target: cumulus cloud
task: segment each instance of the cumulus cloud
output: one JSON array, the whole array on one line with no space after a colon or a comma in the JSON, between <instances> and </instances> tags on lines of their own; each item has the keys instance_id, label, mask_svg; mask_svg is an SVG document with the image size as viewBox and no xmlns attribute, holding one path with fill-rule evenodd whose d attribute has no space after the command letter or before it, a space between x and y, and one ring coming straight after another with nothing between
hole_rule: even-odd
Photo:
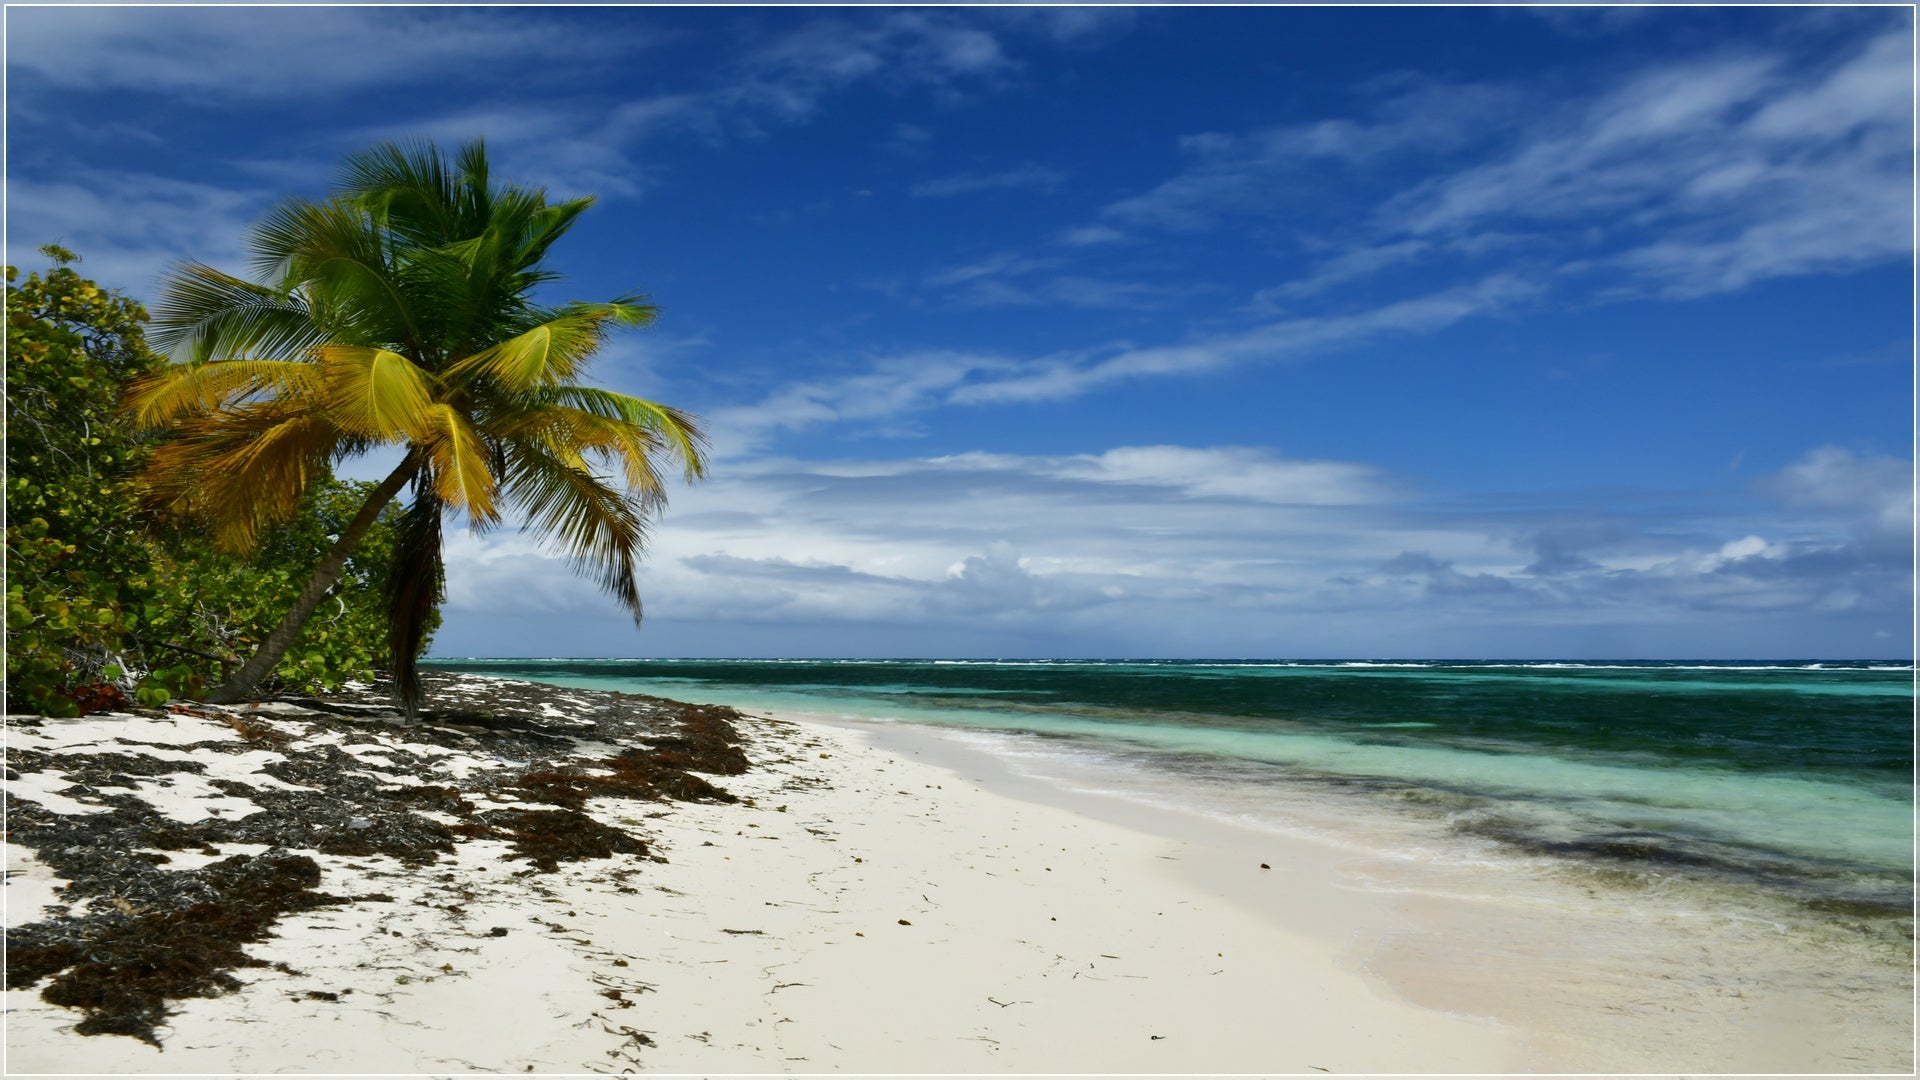
<instances>
[{"instance_id":1,"label":"cumulus cloud","mask_svg":"<svg viewBox=\"0 0 1920 1080\"><path fill-rule=\"evenodd\" d=\"M1491 573L1463 573L1450 561L1438 559L1426 552L1404 552L1379 567L1380 573L1389 577L1411 579L1419 582L1426 595L1434 597L1471 597L1502 596L1521 592L1520 587L1510 578Z\"/></svg>"},{"instance_id":2,"label":"cumulus cloud","mask_svg":"<svg viewBox=\"0 0 1920 1080\"><path fill-rule=\"evenodd\" d=\"M1693 655L1730 655L1731 641L1814 654L1904 627L1912 602L1910 522L1894 529L1906 546L1878 549L1889 505L1898 509L1904 462L1817 448L1758 487L1747 501L1694 500L1691 508L1651 512L1640 493L1586 492L1587 518L1555 521L1544 508L1565 504L1566 494L1439 501L1363 462L1300 461L1250 447L1138 446L1072 455L965 454L910 459L737 462L708 484L677 494L643 578L653 620L758 627L756 641L784 626L791 640L969 642L974 653L987 626L1022 642L1077 642L1097 653L1271 654L1285 643L1291 655L1463 654L1478 649L1537 656L1552 640L1573 654L1602 641L1619 656L1672 649L1691 639ZM590 616L611 606L514 533L460 538L449 564L449 618L467 609ZM1809 640L1815 626L1837 636Z\"/></svg>"},{"instance_id":3,"label":"cumulus cloud","mask_svg":"<svg viewBox=\"0 0 1920 1080\"><path fill-rule=\"evenodd\" d=\"M1883 455L1861 455L1840 447L1827 446L1814 450L1772 479L1769 486L1792 505L1840 512L1862 537L1905 539L1910 545L1914 526L1914 476L1912 462Z\"/></svg>"}]
</instances>

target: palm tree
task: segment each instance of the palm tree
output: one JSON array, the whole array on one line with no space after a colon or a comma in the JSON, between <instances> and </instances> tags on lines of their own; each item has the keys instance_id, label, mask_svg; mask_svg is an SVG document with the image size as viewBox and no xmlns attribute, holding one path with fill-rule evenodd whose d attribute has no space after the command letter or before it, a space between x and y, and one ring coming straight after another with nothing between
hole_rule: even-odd
<instances>
[{"instance_id":1,"label":"palm tree","mask_svg":"<svg viewBox=\"0 0 1920 1080\"><path fill-rule=\"evenodd\" d=\"M296 602L255 653L208 701L246 701L297 636L380 511L407 490L387 596L395 696L410 719L422 700L416 662L442 577L441 520L456 510L478 531L498 524L510 508L640 620L642 610L633 568L667 492L657 462L675 458L689 481L704 473L703 437L693 417L668 407L579 383L585 366L613 328L648 325L657 311L638 296L549 307L534 301L536 288L559 277L542 265L549 249L592 203L589 198L549 204L543 190L490 181L484 143L464 145L451 159L430 143L379 145L346 159L332 198L319 202L292 198L271 211L249 236L255 281L189 262L171 269L154 310L154 340L177 361L129 386L123 405L138 426L168 433L142 477L145 497L163 512L204 522L222 549L245 554L263 529L291 517L304 490L336 462L381 446L399 447L402 456L319 563Z\"/></svg>"}]
</instances>

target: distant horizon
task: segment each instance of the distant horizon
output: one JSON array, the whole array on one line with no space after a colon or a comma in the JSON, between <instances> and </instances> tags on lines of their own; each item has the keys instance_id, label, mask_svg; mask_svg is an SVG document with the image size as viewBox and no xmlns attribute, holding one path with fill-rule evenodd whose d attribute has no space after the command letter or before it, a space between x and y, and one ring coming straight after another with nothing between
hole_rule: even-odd
<instances>
[{"instance_id":1,"label":"distant horizon","mask_svg":"<svg viewBox=\"0 0 1920 1080\"><path fill-rule=\"evenodd\" d=\"M446 656L430 655L421 662L489 661L646 663L689 662L816 662L929 663L1254 663L1300 665L1484 664L1653 665L1786 665L1859 664L1914 665L1912 657L1674 657L1670 658L1589 656L1422 657L1410 656L1293 657L1123 656L826 656L689 656L629 657L481 655Z\"/></svg>"}]
</instances>

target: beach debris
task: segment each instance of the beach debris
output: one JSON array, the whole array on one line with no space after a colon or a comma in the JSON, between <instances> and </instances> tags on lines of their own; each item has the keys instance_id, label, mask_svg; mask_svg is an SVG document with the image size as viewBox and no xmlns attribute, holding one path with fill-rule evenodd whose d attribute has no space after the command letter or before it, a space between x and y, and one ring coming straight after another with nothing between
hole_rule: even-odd
<instances>
[{"instance_id":1,"label":"beach debris","mask_svg":"<svg viewBox=\"0 0 1920 1080\"><path fill-rule=\"evenodd\" d=\"M898 924L904 926L908 926L912 925L909 920L903 918L897 920Z\"/></svg>"},{"instance_id":2,"label":"beach debris","mask_svg":"<svg viewBox=\"0 0 1920 1080\"><path fill-rule=\"evenodd\" d=\"M9 841L26 849L67 884L48 918L7 929L6 989L40 988L44 1001L82 1011L77 1034L124 1034L155 1044L172 1002L238 990L235 969L264 965L241 947L271 937L273 924L286 914L320 907L395 900L390 894L333 895L319 891L322 856L388 856L408 867L429 866L471 840L509 840L512 858L532 865L515 876L552 872L564 861L648 855L643 838L593 819L583 809L591 799L732 802L734 797L701 775L737 775L749 768L730 709L606 691L570 691L599 706L556 717L550 686L425 672L428 723L402 728L369 723L384 686L349 689L326 701L304 698L242 718L237 710L212 705L177 709L170 715L211 720L238 734L167 746L181 755L146 754L150 746L121 739L121 749L93 753L10 746L6 770L10 781L43 773L70 783L62 794L94 812L56 813L21 792L9 791ZM172 786L180 773L246 809L187 821L163 813L141 796ZM227 768L217 755L262 755L268 746L273 760ZM174 861L165 852L196 852L219 860L201 865ZM220 845L249 845L264 851L221 857ZM45 731L32 717L10 717L18 731ZM513 805L482 811L477 804L502 797ZM504 937L509 929L493 926L484 936Z\"/></svg>"},{"instance_id":3,"label":"beach debris","mask_svg":"<svg viewBox=\"0 0 1920 1080\"><path fill-rule=\"evenodd\" d=\"M1266 870L1270 870L1271 866L1267 863L1263 862L1259 864L1261 869Z\"/></svg>"},{"instance_id":4,"label":"beach debris","mask_svg":"<svg viewBox=\"0 0 1920 1080\"><path fill-rule=\"evenodd\" d=\"M73 1029L81 1035L120 1034L160 1046L155 1030L168 1016L167 1001L195 997L212 997L238 989L241 984L229 973L238 967L267 966L246 954L240 945L265 940L273 923L283 914L352 900L315 891L321 876L319 866L308 856L259 857L236 855L193 872L201 901L130 916L107 904L103 914L81 919L63 918L9 930L5 989L26 989L52 977L40 996L49 1003L79 1009L86 1015Z\"/></svg>"}]
</instances>

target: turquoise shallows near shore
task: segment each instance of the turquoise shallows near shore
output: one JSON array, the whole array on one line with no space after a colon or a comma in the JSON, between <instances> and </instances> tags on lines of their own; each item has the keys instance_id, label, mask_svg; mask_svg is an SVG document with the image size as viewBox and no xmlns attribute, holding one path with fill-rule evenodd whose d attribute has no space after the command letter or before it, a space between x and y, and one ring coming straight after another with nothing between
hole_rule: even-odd
<instances>
[{"instance_id":1,"label":"turquoise shallows near shore","mask_svg":"<svg viewBox=\"0 0 1920 1080\"><path fill-rule=\"evenodd\" d=\"M1305 796L1348 800L1440 821L1446 834L1513 852L1562 860L1645 884L1708 883L1790 903L1795 910L1856 920L1905 920L1913 905L1913 670L1911 664L1710 662L667 660L465 659L433 661L442 668L733 705L750 710L922 724L1019 734L1021 752L1097 758L1163 797L1252 810Z\"/></svg>"}]
</instances>

